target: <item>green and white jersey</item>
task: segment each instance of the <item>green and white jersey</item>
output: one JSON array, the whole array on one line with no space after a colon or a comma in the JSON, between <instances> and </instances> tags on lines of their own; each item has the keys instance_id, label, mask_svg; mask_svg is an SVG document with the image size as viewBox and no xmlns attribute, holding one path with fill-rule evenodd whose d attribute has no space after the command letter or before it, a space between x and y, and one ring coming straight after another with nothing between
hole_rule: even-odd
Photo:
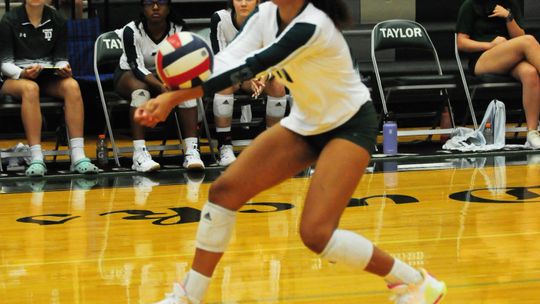
<instances>
[{"instance_id":1,"label":"green and white jersey","mask_svg":"<svg viewBox=\"0 0 540 304\"><path fill-rule=\"evenodd\" d=\"M264 73L271 73L288 87L294 99L294 103L289 116L280 121L283 126L302 135L313 135L323 133L338 127L350 119L370 98L369 91L361 81L359 75L354 69L348 46L343 36L326 14L309 2L285 29L279 34L280 20L277 6L270 1L259 5L245 24L243 28L227 48L216 55L214 63L214 76L202 85L206 95L210 95L226 88Z\"/></svg>"}]
</instances>

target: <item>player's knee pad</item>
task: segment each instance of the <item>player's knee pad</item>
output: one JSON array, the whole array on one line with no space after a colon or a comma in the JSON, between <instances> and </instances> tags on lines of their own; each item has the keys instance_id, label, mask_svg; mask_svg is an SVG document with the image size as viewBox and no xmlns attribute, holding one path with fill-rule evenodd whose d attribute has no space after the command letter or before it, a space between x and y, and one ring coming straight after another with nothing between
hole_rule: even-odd
<instances>
[{"instance_id":1,"label":"player's knee pad","mask_svg":"<svg viewBox=\"0 0 540 304\"><path fill-rule=\"evenodd\" d=\"M228 117L232 117L233 113L234 100L234 96L232 95L227 95L215 94L214 100L213 103L213 111L215 116L227 118Z\"/></svg>"},{"instance_id":2,"label":"player's knee pad","mask_svg":"<svg viewBox=\"0 0 540 304\"><path fill-rule=\"evenodd\" d=\"M236 220L236 212L232 211L207 201L201 212L201 216L196 238L197 242L196 247L211 252L224 252L228 246Z\"/></svg>"},{"instance_id":3,"label":"player's knee pad","mask_svg":"<svg viewBox=\"0 0 540 304\"><path fill-rule=\"evenodd\" d=\"M137 89L132 92L131 97L131 104L130 102L131 107L137 107L141 106L148 101L151 97L150 93L148 90L142 89Z\"/></svg>"},{"instance_id":4,"label":"player's knee pad","mask_svg":"<svg viewBox=\"0 0 540 304\"><path fill-rule=\"evenodd\" d=\"M179 104L178 107L179 108L193 108L197 106L197 101L196 99L192 99L190 100L189 100Z\"/></svg>"},{"instance_id":5,"label":"player's knee pad","mask_svg":"<svg viewBox=\"0 0 540 304\"><path fill-rule=\"evenodd\" d=\"M283 117L285 114L287 102L286 96L280 97L276 97L268 96L267 98L266 111L266 115L270 117Z\"/></svg>"},{"instance_id":6,"label":"player's knee pad","mask_svg":"<svg viewBox=\"0 0 540 304\"><path fill-rule=\"evenodd\" d=\"M372 242L358 234L349 231L336 229L321 255L325 259L332 263L342 263L363 270L368 264L372 257L374 248Z\"/></svg>"}]
</instances>

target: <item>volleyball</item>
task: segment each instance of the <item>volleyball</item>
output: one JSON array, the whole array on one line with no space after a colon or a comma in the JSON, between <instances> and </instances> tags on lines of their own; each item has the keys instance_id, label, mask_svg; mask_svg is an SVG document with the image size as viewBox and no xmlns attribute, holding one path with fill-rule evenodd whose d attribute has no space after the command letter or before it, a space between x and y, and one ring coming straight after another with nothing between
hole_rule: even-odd
<instances>
[{"instance_id":1,"label":"volleyball","mask_svg":"<svg viewBox=\"0 0 540 304\"><path fill-rule=\"evenodd\" d=\"M158 45L158 51L155 57L157 73L163 83L167 84L172 89L185 89L200 85L211 76L213 64L213 55L210 48L204 39L196 34L189 32L179 32L169 37Z\"/></svg>"}]
</instances>

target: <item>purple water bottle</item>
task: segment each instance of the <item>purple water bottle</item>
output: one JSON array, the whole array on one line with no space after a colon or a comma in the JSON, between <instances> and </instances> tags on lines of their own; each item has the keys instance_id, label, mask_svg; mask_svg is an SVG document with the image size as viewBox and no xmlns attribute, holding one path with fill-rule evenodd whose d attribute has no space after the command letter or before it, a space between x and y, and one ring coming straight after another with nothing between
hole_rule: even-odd
<instances>
[{"instance_id":1,"label":"purple water bottle","mask_svg":"<svg viewBox=\"0 0 540 304\"><path fill-rule=\"evenodd\" d=\"M383 126L383 153L388 155L392 155L397 154L398 150L397 149L397 123L394 121L386 121Z\"/></svg>"}]
</instances>

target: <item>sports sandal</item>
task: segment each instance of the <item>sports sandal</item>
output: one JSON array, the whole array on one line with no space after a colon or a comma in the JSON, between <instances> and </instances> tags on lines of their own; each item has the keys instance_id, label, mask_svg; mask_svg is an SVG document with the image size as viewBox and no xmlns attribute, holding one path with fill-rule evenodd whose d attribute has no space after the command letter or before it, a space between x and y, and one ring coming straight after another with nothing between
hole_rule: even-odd
<instances>
[{"instance_id":1,"label":"sports sandal","mask_svg":"<svg viewBox=\"0 0 540 304\"><path fill-rule=\"evenodd\" d=\"M82 158L75 163L71 164L70 171L75 172L82 174L96 174L100 171L99 170L94 164L92 164L89 158Z\"/></svg>"},{"instance_id":2,"label":"sports sandal","mask_svg":"<svg viewBox=\"0 0 540 304\"><path fill-rule=\"evenodd\" d=\"M32 161L28 168L26 169L25 174L26 176L33 177L42 177L47 173L47 169L45 163L41 160L34 160L36 161Z\"/></svg>"}]
</instances>

